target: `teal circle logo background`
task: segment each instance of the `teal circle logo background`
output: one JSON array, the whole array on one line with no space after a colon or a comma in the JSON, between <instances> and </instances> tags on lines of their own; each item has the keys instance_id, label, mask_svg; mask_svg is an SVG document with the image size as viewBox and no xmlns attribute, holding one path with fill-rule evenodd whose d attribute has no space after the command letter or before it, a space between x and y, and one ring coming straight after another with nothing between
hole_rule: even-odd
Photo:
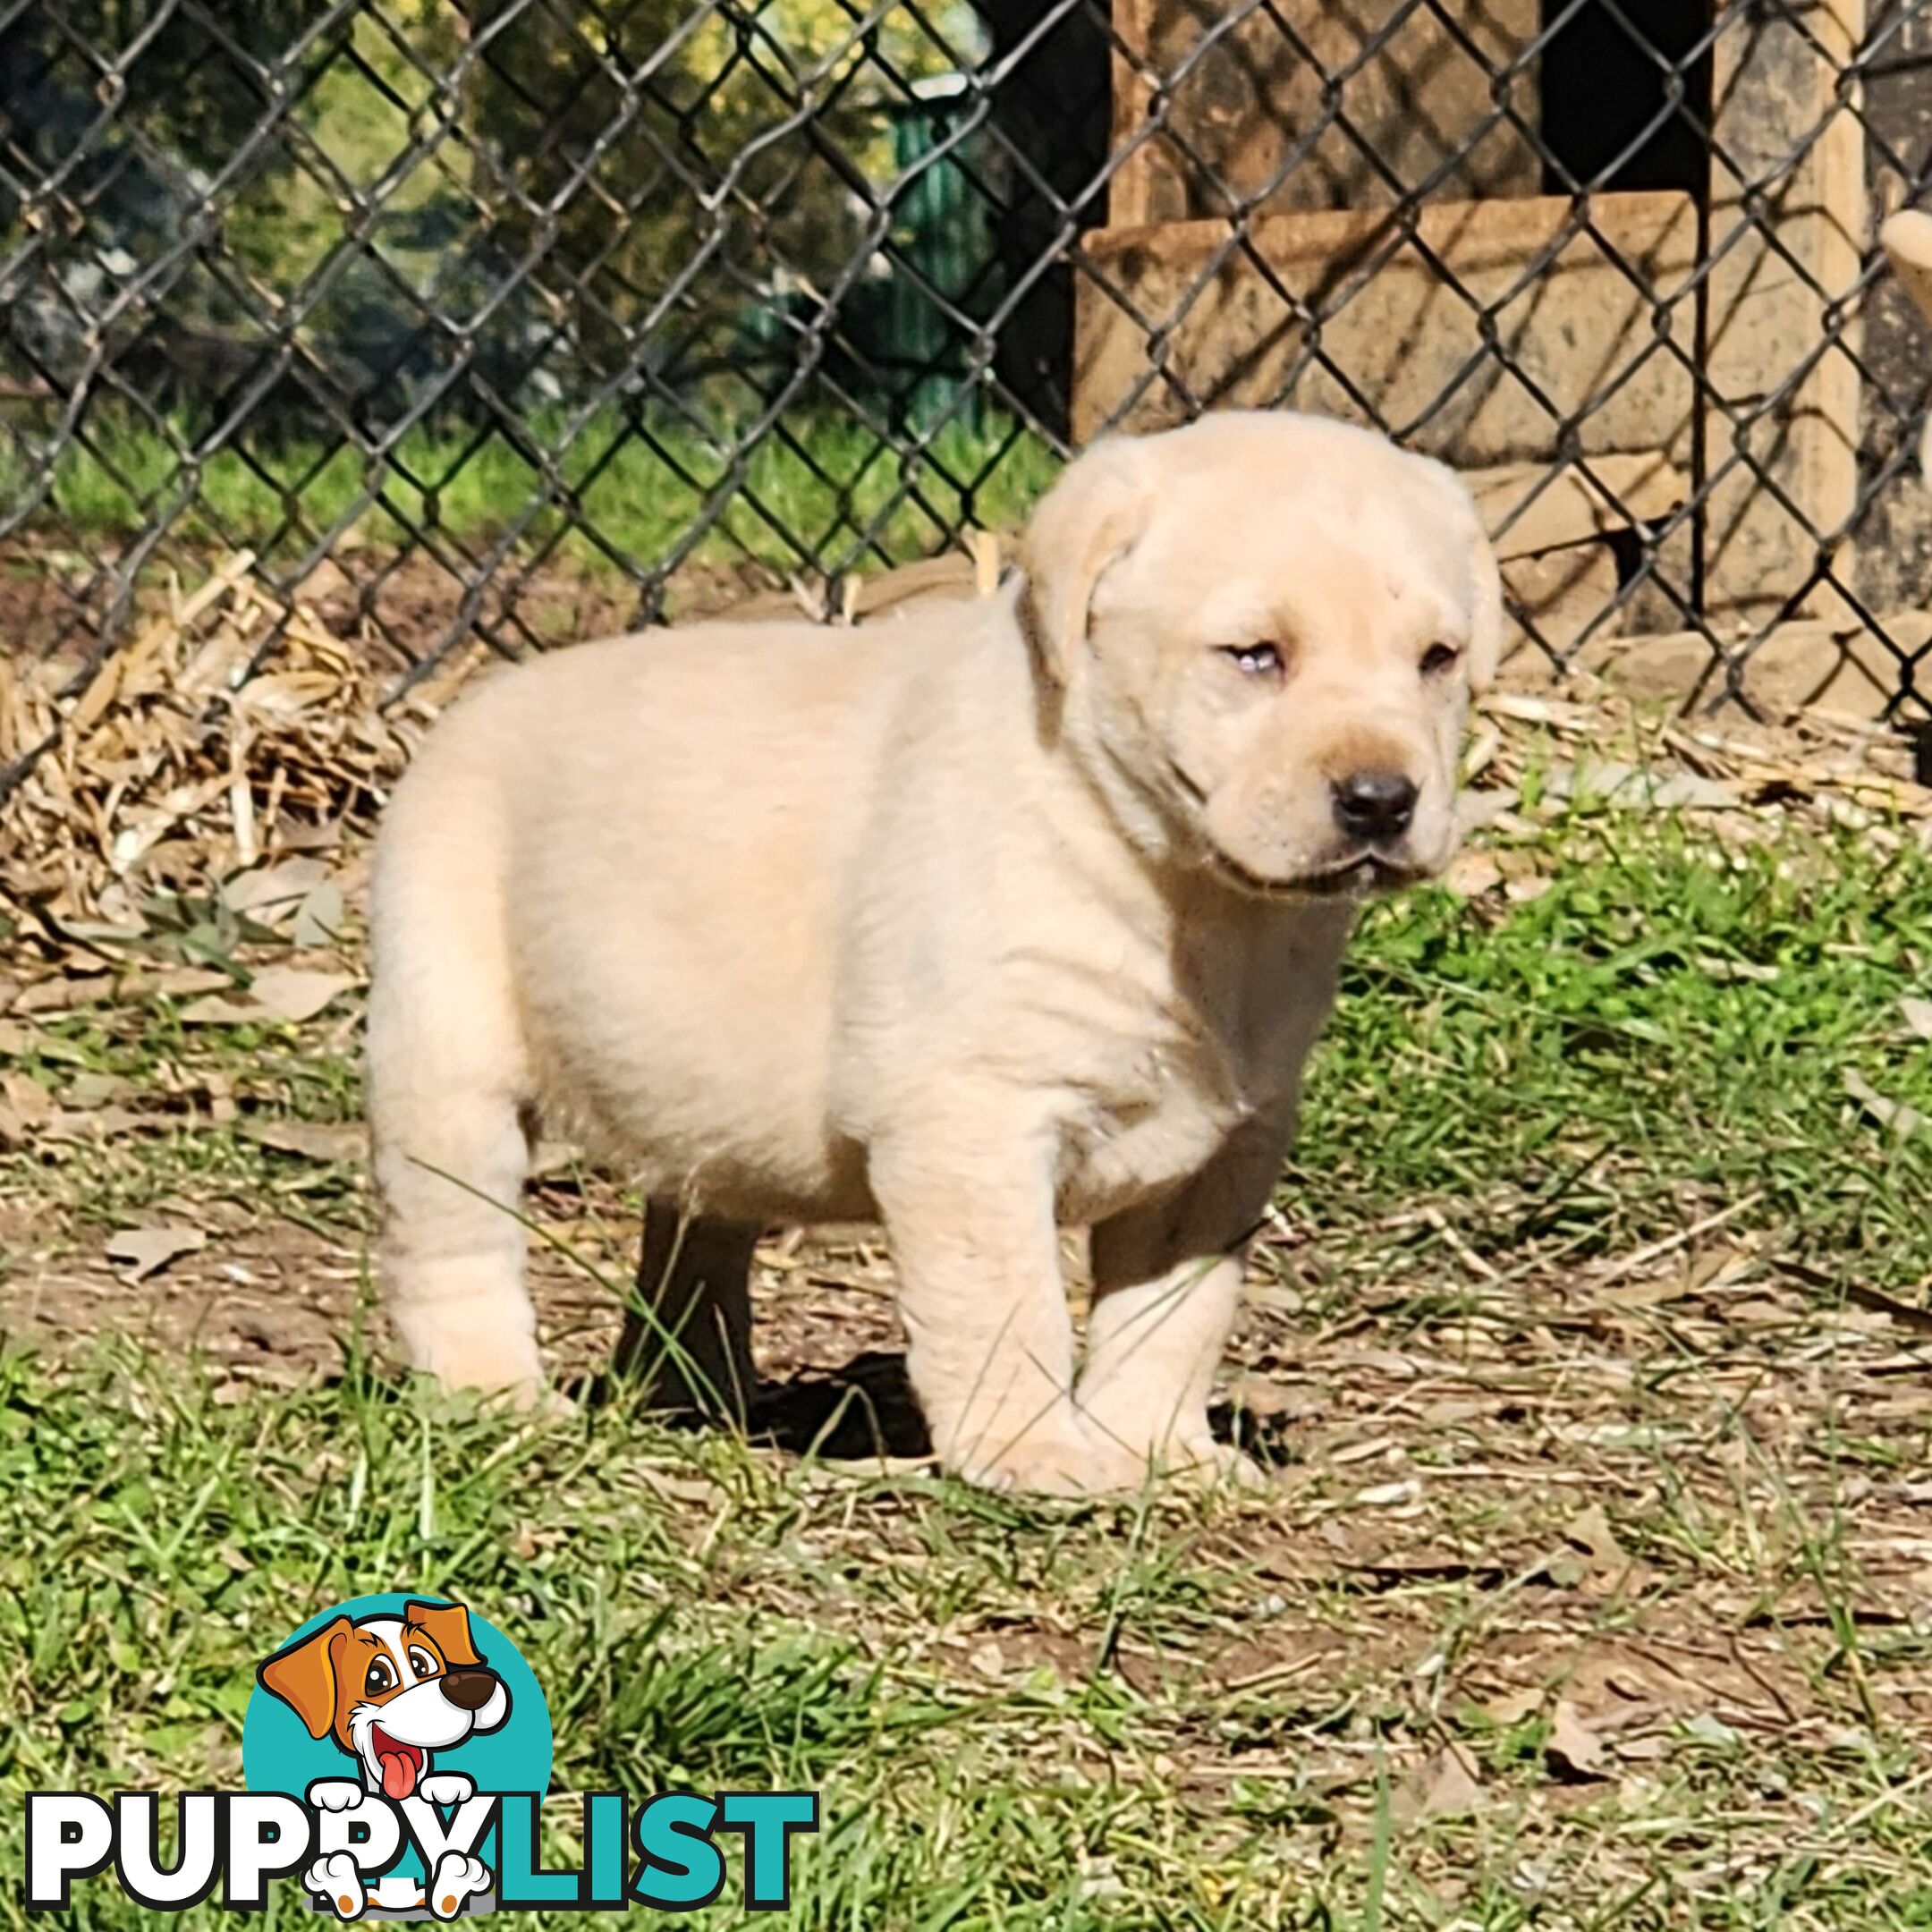
<instances>
[{"instance_id":1,"label":"teal circle logo background","mask_svg":"<svg viewBox=\"0 0 1932 1932\"><path fill-rule=\"evenodd\" d=\"M527 1792L541 1796L548 1791L554 1741L547 1701L534 1675L506 1634L467 1605L473 1644L487 1667L500 1677L508 1690L511 1709L504 1724L496 1732L479 1733L433 1757L432 1770L461 1773L471 1779L479 1793ZM250 1792L280 1792L301 1799L313 1781L333 1778L363 1781L362 1767L329 1737L312 1739L300 1716L257 1681L244 1716L242 1757L245 1784ZM258 1664L343 1615L355 1622L371 1616L400 1616L408 1602L447 1602L429 1592L390 1592L358 1597L316 1614L258 1657Z\"/></svg>"}]
</instances>

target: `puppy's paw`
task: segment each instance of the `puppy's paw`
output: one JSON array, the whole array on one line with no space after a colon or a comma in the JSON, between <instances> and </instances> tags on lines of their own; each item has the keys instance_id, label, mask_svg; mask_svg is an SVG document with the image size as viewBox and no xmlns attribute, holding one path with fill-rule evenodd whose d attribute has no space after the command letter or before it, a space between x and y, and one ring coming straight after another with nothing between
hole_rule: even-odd
<instances>
[{"instance_id":1,"label":"puppy's paw","mask_svg":"<svg viewBox=\"0 0 1932 1932\"><path fill-rule=\"evenodd\" d=\"M418 1784L418 1793L433 1805L439 1806L459 1804L475 1794L473 1779L461 1773L438 1773L422 1778Z\"/></svg>"},{"instance_id":2,"label":"puppy's paw","mask_svg":"<svg viewBox=\"0 0 1932 1932\"><path fill-rule=\"evenodd\" d=\"M522 1393L533 1397L547 1392L546 1370L525 1311L521 1308L506 1309L472 1298L458 1320L448 1309L430 1313L406 1306L391 1308L405 1360L445 1389L516 1399Z\"/></svg>"},{"instance_id":3,"label":"puppy's paw","mask_svg":"<svg viewBox=\"0 0 1932 1932\"><path fill-rule=\"evenodd\" d=\"M490 1882L489 1871L478 1858L450 1851L436 1862L428 1890L428 1900L432 1913L440 1919L454 1919L470 1897L487 1892Z\"/></svg>"},{"instance_id":4,"label":"puppy's paw","mask_svg":"<svg viewBox=\"0 0 1932 1932\"><path fill-rule=\"evenodd\" d=\"M368 1795L363 1785L359 1782L344 1779L325 1779L312 1782L306 1792L309 1803L317 1809L337 1812L352 1809Z\"/></svg>"},{"instance_id":5,"label":"puppy's paw","mask_svg":"<svg viewBox=\"0 0 1932 1932\"><path fill-rule=\"evenodd\" d=\"M576 1415L578 1407L565 1394L547 1383L539 1366L514 1374L510 1364L503 1364L500 1371L450 1374L439 1369L425 1370L418 1390L434 1412L450 1404L472 1404L538 1420L557 1420Z\"/></svg>"},{"instance_id":6,"label":"puppy's paw","mask_svg":"<svg viewBox=\"0 0 1932 1932\"><path fill-rule=\"evenodd\" d=\"M326 1901L340 1920L351 1921L360 1916L368 1902L361 1876L353 1858L346 1851L327 1855L312 1861L302 1873L302 1885L312 1897ZM310 1786L311 1802L316 1787Z\"/></svg>"},{"instance_id":7,"label":"puppy's paw","mask_svg":"<svg viewBox=\"0 0 1932 1932\"><path fill-rule=\"evenodd\" d=\"M1067 1497L1090 1496L1138 1487L1148 1473L1144 1461L1124 1453L1072 1420L1055 1427L1036 1427L993 1448L946 1460L948 1467L965 1482L996 1492Z\"/></svg>"}]
</instances>

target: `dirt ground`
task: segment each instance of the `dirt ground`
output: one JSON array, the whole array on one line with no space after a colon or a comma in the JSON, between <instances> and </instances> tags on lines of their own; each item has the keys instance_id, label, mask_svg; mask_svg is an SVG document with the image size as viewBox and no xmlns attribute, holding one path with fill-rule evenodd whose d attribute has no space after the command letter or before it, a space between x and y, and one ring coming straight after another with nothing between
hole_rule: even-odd
<instances>
[{"instance_id":1,"label":"dirt ground","mask_svg":"<svg viewBox=\"0 0 1932 1932\"><path fill-rule=\"evenodd\" d=\"M1704 1229L1582 1281L1561 1267L1507 1277L1485 1264L1459 1319L1418 1326L1411 1283L1343 1282L1305 1230L1279 1219L1258 1243L1224 1418L1275 1466L1273 1524L1243 1525L1241 1556L1280 1586L1268 1629L1213 1657L1125 1657L1122 1670L1144 1690L1175 1669L1228 1683L1384 1665L1453 1680L1499 1717L1533 1705L1553 1655L1564 1658L1575 1779L1642 1775L1677 1723L1826 1750L1851 1739L1848 1702L1886 1734L1932 1735L1932 1660L1865 1674L1843 1627L1923 1653L1932 1621L1932 1479L1924 1474L1932 1390L1918 1310L1822 1307L1818 1296ZM369 1299L367 1243L350 1227L274 1196L313 1161L292 1150L275 1157L267 1192L181 1182L119 1219L138 1231L177 1231L182 1249L142 1280L84 1199L10 1190L0 1213L0 1330L58 1357L109 1332L153 1351L199 1358L225 1402L341 1372L344 1351L382 1325ZM872 1232L777 1233L760 1248L755 1286L763 1430L786 1451L893 1464L924 1449L903 1390L889 1263ZM608 1356L619 1317L614 1295L560 1254L538 1246L532 1274L543 1334L564 1374L594 1374ZM618 1278L631 1253L634 1217L611 1187L553 1178L538 1191L536 1216L579 1259ZM60 1113L52 1130L118 1159L140 1159L140 1125ZM1412 1654L1443 1594L1475 1590L1484 1606L1448 1653ZM1626 1549L1610 1521L1654 1510L1667 1490L1674 1562ZM1292 1612L1301 1589L1342 1578L1360 1598L1352 1629ZM989 1631L1004 1667L1053 1660L1063 1644L1049 1627ZM1445 1805L1470 1773L1453 1750L1417 1769L1412 1803ZM309 1154L343 1157L346 1221L361 1209L350 1129L315 1128ZM1393 1243L1443 1234L1420 1217L1374 1232Z\"/></svg>"}]
</instances>

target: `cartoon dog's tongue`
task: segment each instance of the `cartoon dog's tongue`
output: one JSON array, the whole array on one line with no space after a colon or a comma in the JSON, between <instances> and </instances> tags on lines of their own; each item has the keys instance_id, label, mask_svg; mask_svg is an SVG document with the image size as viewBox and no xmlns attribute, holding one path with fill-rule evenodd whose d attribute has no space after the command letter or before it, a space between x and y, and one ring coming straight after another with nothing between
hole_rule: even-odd
<instances>
[{"instance_id":1,"label":"cartoon dog's tongue","mask_svg":"<svg viewBox=\"0 0 1932 1932\"><path fill-rule=\"evenodd\" d=\"M399 1742L377 1726L372 1734L371 1742L382 1775L382 1786L385 1795L392 1801L399 1801L410 1796L416 1788L422 1755L416 1746Z\"/></svg>"}]
</instances>

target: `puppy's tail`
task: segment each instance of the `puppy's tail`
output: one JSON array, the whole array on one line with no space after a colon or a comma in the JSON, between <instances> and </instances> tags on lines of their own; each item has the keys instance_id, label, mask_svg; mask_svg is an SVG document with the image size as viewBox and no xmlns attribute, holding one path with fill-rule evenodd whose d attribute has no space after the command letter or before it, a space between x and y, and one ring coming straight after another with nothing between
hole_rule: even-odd
<instances>
[{"instance_id":1,"label":"puppy's tail","mask_svg":"<svg viewBox=\"0 0 1932 1932\"><path fill-rule=\"evenodd\" d=\"M374 968L368 1029L367 1103L381 1218L377 1260L391 1318L407 1360L453 1386L535 1386L542 1377L532 1309L523 1284L524 1238L517 1207L527 1168L528 1056L514 996L505 903L506 825L483 762L465 759L458 739L428 747L392 801L378 842L372 880L370 923Z\"/></svg>"}]
</instances>

